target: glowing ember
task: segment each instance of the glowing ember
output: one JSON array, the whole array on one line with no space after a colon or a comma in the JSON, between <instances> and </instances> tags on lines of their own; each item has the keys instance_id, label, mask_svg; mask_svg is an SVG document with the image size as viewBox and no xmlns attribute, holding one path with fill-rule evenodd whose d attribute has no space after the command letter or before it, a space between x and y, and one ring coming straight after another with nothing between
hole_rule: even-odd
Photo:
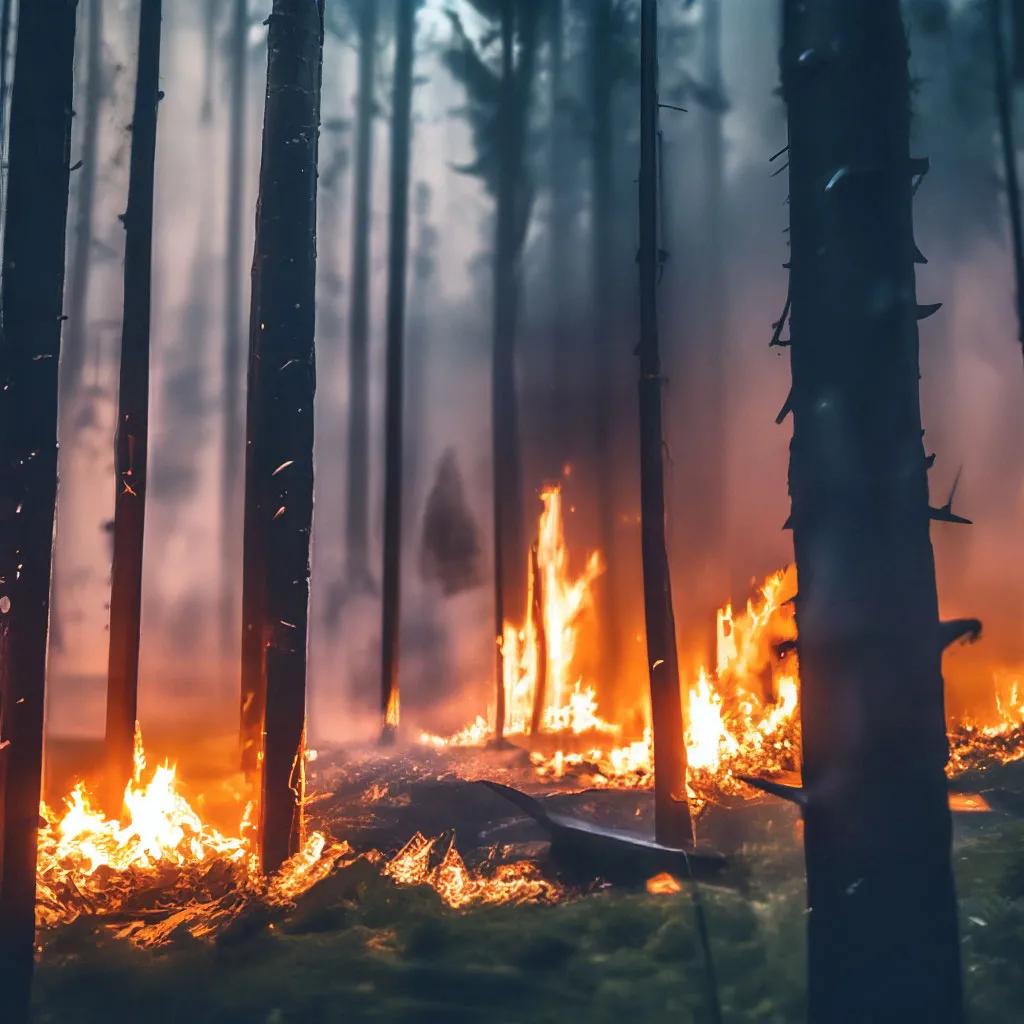
<instances>
[{"instance_id":1,"label":"glowing ember","mask_svg":"<svg viewBox=\"0 0 1024 1024\"><path fill-rule=\"evenodd\" d=\"M675 877L670 874L662 872L647 880L646 886L647 892L652 895L669 895L678 893L682 891L682 885Z\"/></svg>"},{"instance_id":2,"label":"glowing ember","mask_svg":"<svg viewBox=\"0 0 1024 1024\"><path fill-rule=\"evenodd\" d=\"M554 901L560 894L560 889L542 877L536 865L528 861L495 865L490 873L470 872L453 843L449 843L441 859L432 868L431 864L439 840L426 838L418 832L384 868L384 873L400 885L430 885L450 907L459 908L472 904L494 904Z\"/></svg>"}]
</instances>

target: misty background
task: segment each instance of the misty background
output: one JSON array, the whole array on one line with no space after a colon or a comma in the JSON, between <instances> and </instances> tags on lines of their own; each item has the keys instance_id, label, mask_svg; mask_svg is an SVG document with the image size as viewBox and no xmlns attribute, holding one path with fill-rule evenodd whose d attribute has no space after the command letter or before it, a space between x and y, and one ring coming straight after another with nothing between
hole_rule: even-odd
<instances>
[{"instance_id":1,"label":"misty background","mask_svg":"<svg viewBox=\"0 0 1024 1024\"><path fill-rule=\"evenodd\" d=\"M774 423L790 386L787 350L768 347L786 296L786 184L784 111L777 89L778 6L775 0L662 2L661 81L662 111L663 273L660 290L669 466L668 533L681 640L696 653L718 606L792 559L786 479L790 425ZM994 710L994 675L1023 661L1024 382L1002 192L984 5L972 0L907 0L915 91L914 154L932 160L916 199L919 302L944 306L921 325L922 397L934 505L943 505L960 471L955 509L976 525L933 527L942 617L979 616L986 625L982 642L945 658L950 712ZM228 189L242 190L245 262L251 258L266 67L265 2L249 2L244 180L228 183L228 4L204 0L165 3L158 136L153 294L150 458L139 717L237 722L238 636L225 643L220 617L226 581L220 539ZM419 15L410 233L412 262L406 348L409 436L403 588L402 697L405 724L443 733L486 711L493 669L492 592L487 584L446 599L416 573L420 517L439 459L454 447L490 575L491 514L490 395L492 200L481 178L469 173L475 143L464 86L449 71L453 8L473 41L484 41L490 26L467 4L429 0ZM614 287L610 302L617 385L609 408L615 463L613 487L603 489L587 461L585 436L594 415L591 185L587 154L586 0L566 4L562 88L555 98L542 43L530 115L534 202L523 254L523 292L518 331L520 407L528 536L534 532L541 486L559 476L565 487L569 552L578 570L599 540L598 494L613 496L625 704L640 702L644 686L635 421L637 74L627 58L613 69ZM95 189L88 190L83 166L72 175L64 333L81 331L82 366L62 392L60 482L50 654L49 729L56 734L101 735L106 668L115 419L123 253L137 12L131 0L81 0L72 165L94 151ZM375 734L379 724L380 597L345 587L345 512L356 40L342 17L325 41L318 232L316 503L313 534L309 718L311 743ZM380 579L383 490L383 407L391 4L380 0L370 245L370 571ZM549 381L568 373L570 434L561 437ZM90 75L101 67L96 136L85 131ZM552 209L552 142L557 136L563 209ZM88 260L83 312L72 317L70 290ZM569 475L551 460L553 437L569 452ZM82 247L82 209L92 191L91 229ZM99 9L101 46L87 45Z\"/></svg>"}]
</instances>

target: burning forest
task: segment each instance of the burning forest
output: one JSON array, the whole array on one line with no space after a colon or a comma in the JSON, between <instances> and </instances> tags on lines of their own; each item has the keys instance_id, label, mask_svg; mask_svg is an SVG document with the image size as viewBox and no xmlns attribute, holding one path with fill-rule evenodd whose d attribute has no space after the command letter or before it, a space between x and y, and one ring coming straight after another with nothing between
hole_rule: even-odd
<instances>
[{"instance_id":1,"label":"burning forest","mask_svg":"<svg viewBox=\"0 0 1024 1024\"><path fill-rule=\"evenodd\" d=\"M179 0L2 2L0 33L0 1021L228 1021L620 1021L1011 1024L1024 998L1024 591L1019 572L1023 447L1024 236L1018 166L1024 59L1024 4L1000 0Z\"/></svg>"}]
</instances>

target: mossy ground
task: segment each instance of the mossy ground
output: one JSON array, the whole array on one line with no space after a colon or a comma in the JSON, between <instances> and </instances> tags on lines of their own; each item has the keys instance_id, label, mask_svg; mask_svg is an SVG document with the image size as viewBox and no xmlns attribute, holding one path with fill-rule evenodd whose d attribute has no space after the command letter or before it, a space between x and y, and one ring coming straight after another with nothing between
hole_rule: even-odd
<instances>
[{"instance_id":1,"label":"mossy ground","mask_svg":"<svg viewBox=\"0 0 1024 1024\"><path fill-rule=\"evenodd\" d=\"M697 1024L707 1020L704 971L690 895L653 896L604 890L553 906L481 907L459 912L444 908L431 889L399 889L373 872L348 870L324 882L270 929L258 920L237 928L216 945L196 944L163 952L140 951L83 921L48 937L36 977L36 1020L42 1024L115 1024L119 1022L218 1024L289 1022L394 1022L398 1024L570 1024L577 1019L592 1024ZM802 1019L804 979L802 862L799 848L788 845L747 849L740 860L752 883L746 893L702 886L725 1022L788 1024ZM1024 1004L1024 825L1004 819L959 838L956 855L960 889L965 970L973 1024L1019 1024Z\"/></svg>"}]
</instances>

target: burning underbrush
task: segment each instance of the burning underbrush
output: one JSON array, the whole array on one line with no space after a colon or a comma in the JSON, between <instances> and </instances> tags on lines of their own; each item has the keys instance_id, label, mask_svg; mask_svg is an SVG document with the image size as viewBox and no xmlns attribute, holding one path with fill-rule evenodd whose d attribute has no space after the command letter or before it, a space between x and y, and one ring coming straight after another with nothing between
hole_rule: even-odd
<instances>
[{"instance_id":1,"label":"burning underbrush","mask_svg":"<svg viewBox=\"0 0 1024 1024\"><path fill-rule=\"evenodd\" d=\"M484 863L470 870L456 849L453 837L446 841L417 834L391 858L374 849L359 852L323 831L310 831L300 851L269 879L260 876L255 855L251 805L246 807L237 836L225 835L204 821L182 794L174 767L164 763L147 775L141 735L137 734L134 777L125 790L121 820L108 818L95 805L84 783L77 783L60 812L42 804L37 873L37 924L46 930L87 916L114 927L118 935L144 947L159 947L183 938L216 939L256 918L263 921L284 912L325 879L341 871L366 872L400 886L430 886L450 908L481 904L554 901L561 893L530 861Z\"/></svg>"},{"instance_id":2,"label":"burning underbrush","mask_svg":"<svg viewBox=\"0 0 1024 1024\"><path fill-rule=\"evenodd\" d=\"M537 543L533 551L526 613L522 629L506 623L503 635L505 708L504 734L528 747L536 776L546 782L571 781L587 787L648 788L654 785L650 727L640 736L626 736L623 728L602 718L595 688L582 678L575 661L584 611L590 603L592 585L602 569L599 554L592 554L580 576L570 576L563 526L560 490L556 487L543 491ZM717 614L717 647L714 667L703 666L684 682L689 794L697 809L705 802L755 795L738 777L744 775L773 776L800 772L799 668L796 653L795 568L789 567L768 577L740 612L728 604ZM998 719L989 725L967 720L950 724L950 778L1024 758L1024 683L1011 675L996 680ZM493 711L449 738L421 735L421 741L437 749L481 745L494 733Z\"/></svg>"}]
</instances>

